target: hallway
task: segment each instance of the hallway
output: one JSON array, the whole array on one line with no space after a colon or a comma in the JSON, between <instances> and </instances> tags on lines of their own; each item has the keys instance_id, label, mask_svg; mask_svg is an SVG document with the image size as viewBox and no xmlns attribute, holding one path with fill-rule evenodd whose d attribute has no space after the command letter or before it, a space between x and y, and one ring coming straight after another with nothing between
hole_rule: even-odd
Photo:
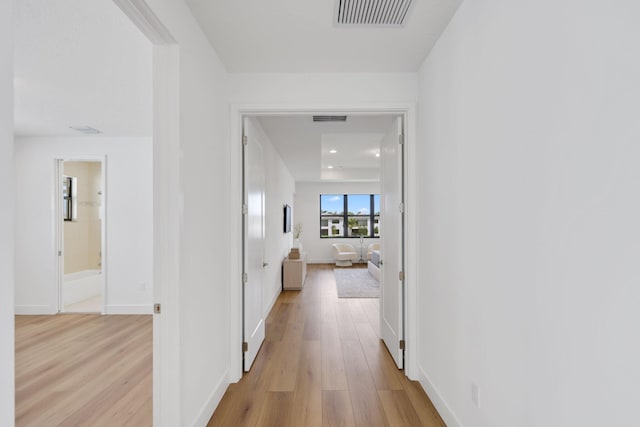
<instances>
[{"instance_id":1,"label":"hallway","mask_svg":"<svg viewBox=\"0 0 640 427\"><path fill-rule=\"evenodd\" d=\"M391 357L377 335L379 327L379 299L338 299L332 265L310 265L303 291L286 291L280 295L266 321L266 339L251 370L236 384L230 385L208 425L213 426L241 425L248 426L445 426L434 407L418 383L410 381L395 366Z\"/></svg>"}]
</instances>

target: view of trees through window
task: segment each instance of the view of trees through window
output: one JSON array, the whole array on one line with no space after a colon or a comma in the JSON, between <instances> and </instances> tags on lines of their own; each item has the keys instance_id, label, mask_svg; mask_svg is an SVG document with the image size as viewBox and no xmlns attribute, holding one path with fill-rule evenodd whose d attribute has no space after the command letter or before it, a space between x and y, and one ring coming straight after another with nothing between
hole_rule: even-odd
<instances>
[{"instance_id":1,"label":"view of trees through window","mask_svg":"<svg viewBox=\"0 0 640 427\"><path fill-rule=\"evenodd\" d=\"M320 238L347 238L380 237L380 194L322 194L320 198Z\"/></svg>"}]
</instances>

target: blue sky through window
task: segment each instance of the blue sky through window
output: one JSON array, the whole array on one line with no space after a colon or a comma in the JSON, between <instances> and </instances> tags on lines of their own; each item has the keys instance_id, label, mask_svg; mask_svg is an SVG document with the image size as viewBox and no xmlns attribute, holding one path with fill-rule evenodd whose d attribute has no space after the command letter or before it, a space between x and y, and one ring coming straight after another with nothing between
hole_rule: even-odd
<instances>
[{"instance_id":1,"label":"blue sky through window","mask_svg":"<svg viewBox=\"0 0 640 427\"><path fill-rule=\"evenodd\" d=\"M370 212L370 195L348 195L348 213L356 215L368 215Z\"/></svg>"},{"instance_id":2,"label":"blue sky through window","mask_svg":"<svg viewBox=\"0 0 640 427\"><path fill-rule=\"evenodd\" d=\"M344 212L343 195L329 195L321 195L321 212L324 214L337 214L342 215Z\"/></svg>"}]
</instances>

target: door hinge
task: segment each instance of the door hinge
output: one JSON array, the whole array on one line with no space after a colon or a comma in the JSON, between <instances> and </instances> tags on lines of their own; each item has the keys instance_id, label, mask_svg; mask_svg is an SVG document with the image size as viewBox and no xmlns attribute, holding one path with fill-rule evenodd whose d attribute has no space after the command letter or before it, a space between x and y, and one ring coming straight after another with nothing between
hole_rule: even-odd
<instances>
[{"instance_id":1,"label":"door hinge","mask_svg":"<svg viewBox=\"0 0 640 427\"><path fill-rule=\"evenodd\" d=\"M404 280L404 273L405 272L401 271L399 273L399 280L402 281Z\"/></svg>"},{"instance_id":2,"label":"door hinge","mask_svg":"<svg viewBox=\"0 0 640 427\"><path fill-rule=\"evenodd\" d=\"M406 346L405 340L400 340L399 343L399 347L401 350L405 350L405 346Z\"/></svg>"},{"instance_id":3,"label":"door hinge","mask_svg":"<svg viewBox=\"0 0 640 427\"><path fill-rule=\"evenodd\" d=\"M248 144L248 137L245 135L243 135L242 140L242 145L245 146Z\"/></svg>"},{"instance_id":4,"label":"door hinge","mask_svg":"<svg viewBox=\"0 0 640 427\"><path fill-rule=\"evenodd\" d=\"M242 280L243 284L246 284L248 281L248 273L243 273L242 276Z\"/></svg>"},{"instance_id":5,"label":"door hinge","mask_svg":"<svg viewBox=\"0 0 640 427\"><path fill-rule=\"evenodd\" d=\"M161 304L157 303L155 304L154 305L154 313L156 314L160 314L161 312Z\"/></svg>"},{"instance_id":6,"label":"door hinge","mask_svg":"<svg viewBox=\"0 0 640 427\"><path fill-rule=\"evenodd\" d=\"M405 207L404 202L401 202L399 205L399 211L400 213L404 213Z\"/></svg>"},{"instance_id":7,"label":"door hinge","mask_svg":"<svg viewBox=\"0 0 640 427\"><path fill-rule=\"evenodd\" d=\"M60 249L58 252L58 256L62 256L62 252Z\"/></svg>"},{"instance_id":8,"label":"door hinge","mask_svg":"<svg viewBox=\"0 0 640 427\"><path fill-rule=\"evenodd\" d=\"M248 213L248 208L247 204L243 204L242 207L242 213L243 215L247 215Z\"/></svg>"},{"instance_id":9,"label":"door hinge","mask_svg":"<svg viewBox=\"0 0 640 427\"><path fill-rule=\"evenodd\" d=\"M247 352L248 350L248 344L247 342L243 342L242 345L242 350L243 352Z\"/></svg>"},{"instance_id":10,"label":"door hinge","mask_svg":"<svg viewBox=\"0 0 640 427\"><path fill-rule=\"evenodd\" d=\"M402 133L398 135L398 142L400 145L404 144L404 134Z\"/></svg>"}]
</instances>

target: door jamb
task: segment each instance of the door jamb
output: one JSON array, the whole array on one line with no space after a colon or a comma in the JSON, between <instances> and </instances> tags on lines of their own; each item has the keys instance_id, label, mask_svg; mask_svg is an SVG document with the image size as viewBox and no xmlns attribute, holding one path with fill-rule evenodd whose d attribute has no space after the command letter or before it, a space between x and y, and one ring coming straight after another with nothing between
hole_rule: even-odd
<instances>
[{"instance_id":1,"label":"door jamb","mask_svg":"<svg viewBox=\"0 0 640 427\"><path fill-rule=\"evenodd\" d=\"M52 307L57 307L55 313L64 313L63 296L63 291L64 265L63 261L64 253L64 224L61 212L62 185L61 181L64 171L63 166L65 162L93 162L100 163L101 167L102 214L101 229L101 258L102 300L101 315L106 314L107 296L107 281L108 277L107 260L106 254L107 250L107 241L106 237L107 227L107 183L106 181L107 155L80 155L78 156L56 156L55 159L55 214L56 247L54 255L57 268L56 294L56 303L52 304ZM58 255L61 250L62 256Z\"/></svg>"},{"instance_id":2,"label":"door jamb","mask_svg":"<svg viewBox=\"0 0 640 427\"><path fill-rule=\"evenodd\" d=\"M279 115L306 115L315 113L380 114L400 114L403 118L405 137L404 157L405 165L404 175L405 185L404 193L405 205L405 237L404 242L405 264L404 324L405 328L405 374L412 380L418 379L419 373L417 367L417 282L417 239L418 231L417 210L417 167L416 144L417 140L416 117L416 104L394 104L385 104L287 105L246 105L232 104L230 118L230 199L229 203L231 235L229 243L231 256L230 283L230 341L229 382L238 382L242 376L242 245L242 123L244 116Z\"/></svg>"},{"instance_id":3,"label":"door jamb","mask_svg":"<svg viewBox=\"0 0 640 427\"><path fill-rule=\"evenodd\" d=\"M145 0L112 0L140 31L146 36L153 46L153 63L152 67L153 89L153 201L154 250L153 257L153 302L161 306L161 315L153 315L153 425L158 427L179 425L181 424L179 299L180 251L181 208L175 197L182 197L182 184L180 178L180 54L180 46L169 30Z\"/></svg>"}]
</instances>

